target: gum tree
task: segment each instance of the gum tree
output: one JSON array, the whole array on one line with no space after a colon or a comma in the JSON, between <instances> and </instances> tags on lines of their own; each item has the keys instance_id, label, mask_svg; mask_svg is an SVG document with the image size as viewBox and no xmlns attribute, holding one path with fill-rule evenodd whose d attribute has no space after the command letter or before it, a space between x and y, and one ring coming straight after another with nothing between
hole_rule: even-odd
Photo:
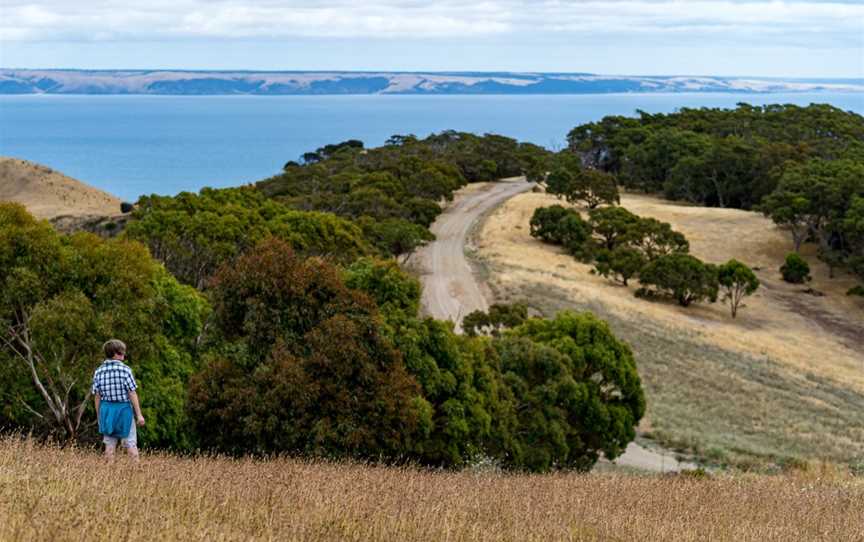
<instances>
[{"instance_id":1,"label":"gum tree","mask_svg":"<svg viewBox=\"0 0 864 542\"><path fill-rule=\"evenodd\" d=\"M717 268L718 281L723 291L723 301L729 303L732 317L736 318L738 309L744 297L752 295L760 285L760 281L749 267L734 259L732 259Z\"/></svg>"},{"instance_id":2,"label":"gum tree","mask_svg":"<svg viewBox=\"0 0 864 542\"><path fill-rule=\"evenodd\" d=\"M675 299L679 305L686 307L693 303L705 300L716 302L719 286L716 266L706 263L688 254L674 253L670 255L660 257L649 263L641 270L639 279L642 286L635 294L639 297L649 297L657 295L664 295Z\"/></svg>"},{"instance_id":3,"label":"gum tree","mask_svg":"<svg viewBox=\"0 0 864 542\"><path fill-rule=\"evenodd\" d=\"M68 442L84 437L94 416L87 416L91 374L101 359L101 344L109 338L120 337L128 344L133 369L139 377L146 374L142 405L148 418L153 420L156 433L145 427L141 438L167 446L183 446L182 427L185 421L182 389L194 363L192 352L208 307L195 289L179 285L148 253L140 243L118 240L105 241L91 234L60 235L46 222L34 220L21 205L0 204L0 380L4 392L0 398L15 425L61 435Z\"/></svg>"}]
</instances>

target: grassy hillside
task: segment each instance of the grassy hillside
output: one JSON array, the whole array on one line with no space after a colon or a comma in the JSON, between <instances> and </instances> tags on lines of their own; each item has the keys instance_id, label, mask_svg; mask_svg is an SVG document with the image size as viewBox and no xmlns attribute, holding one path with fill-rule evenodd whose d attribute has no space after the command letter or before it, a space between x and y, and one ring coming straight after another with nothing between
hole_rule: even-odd
<instances>
[{"instance_id":1,"label":"grassy hillside","mask_svg":"<svg viewBox=\"0 0 864 542\"><path fill-rule=\"evenodd\" d=\"M111 469L93 452L41 448L28 442L5 440L0 443L0 540L69 540L122 538L126 540L403 540L407 541L556 540L832 540L860 540L864 533L864 487L860 481L832 471L817 470L776 477L744 475L706 479L684 476L631 476L612 474L507 475L494 472L449 472L277 459L267 461L149 456L137 467L119 458Z\"/></svg>"},{"instance_id":2,"label":"grassy hillside","mask_svg":"<svg viewBox=\"0 0 864 542\"><path fill-rule=\"evenodd\" d=\"M117 215L121 212L119 199L105 192L90 186L45 166L24 160L12 158L0 157L0 200L21 203L36 217L52 219L61 216Z\"/></svg>"},{"instance_id":3,"label":"grassy hillside","mask_svg":"<svg viewBox=\"0 0 864 542\"><path fill-rule=\"evenodd\" d=\"M567 308L593 311L611 324L615 334L632 344L648 397L648 413L643 432L679 449L691 451L715 461L748 465L821 458L857 465L864 463L864 345L859 336L864 327L864 300L843 295L855 282L849 275L828 279L827 269L808 246L804 252L814 270L811 288L820 295L805 292L806 288L782 282L778 269L792 245L788 235L759 214L738 210L684 206L651 197L625 194L621 205L637 214L666 221L689 238L693 255L716 264L734 257L756 268L763 287L746 302L736 321L730 318L728 307L720 303L683 308L672 304L635 299L634 287L626 288L590 273L591 266L579 263L557 248L531 238L528 223L535 208L558 202L551 196L533 193L516 197L497 210L477 233L477 255L485 262L493 289L501 301L525 300L546 314Z\"/></svg>"}]
</instances>

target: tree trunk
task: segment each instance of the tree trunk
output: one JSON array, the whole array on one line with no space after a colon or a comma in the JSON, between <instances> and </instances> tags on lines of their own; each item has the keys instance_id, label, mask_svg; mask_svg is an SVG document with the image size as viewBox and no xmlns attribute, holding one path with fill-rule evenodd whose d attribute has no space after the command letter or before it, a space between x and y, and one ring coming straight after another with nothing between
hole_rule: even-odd
<instances>
[{"instance_id":1,"label":"tree trunk","mask_svg":"<svg viewBox=\"0 0 864 542\"><path fill-rule=\"evenodd\" d=\"M721 189L716 169L712 170L711 181L714 186L716 194L718 198L718 203L721 208L725 208L725 204L722 190Z\"/></svg>"},{"instance_id":2,"label":"tree trunk","mask_svg":"<svg viewBox=\"0 0 864 542\"><path fill-rule=\"evenodd\" d=\"M806 236L807 229L802 232L794 226L790 228L793 238L794 249L796 253L800 253L800 247L804 240Z\"/></svg>"}]
</instances>

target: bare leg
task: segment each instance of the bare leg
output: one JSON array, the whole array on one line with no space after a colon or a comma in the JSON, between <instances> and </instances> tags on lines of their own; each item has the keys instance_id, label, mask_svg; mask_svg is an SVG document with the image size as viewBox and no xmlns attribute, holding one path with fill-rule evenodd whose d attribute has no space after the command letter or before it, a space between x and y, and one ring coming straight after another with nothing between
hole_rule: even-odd
<instances>
[{"instance_id":1,"label":"bare leg","mask_svg":"<svg viewBox=\"0 0 864 542\"><path fill-rule=\"evenodd\" d=\"M116 445L114 444L105 444L104 456L107 460L112 461L114 457L115 453Z\"/></svg>"},{"instance_id":2,"label":"bare leg","mask_svg":"<svg viewBox=\"0 0 864 542\"><path fill-rule=\"evenodd\" d=\"M128 455L132 460L135 464L139 462L139 452L137 446L130 446L126 448L126 450Z\"/></svg>"}]
</instances>

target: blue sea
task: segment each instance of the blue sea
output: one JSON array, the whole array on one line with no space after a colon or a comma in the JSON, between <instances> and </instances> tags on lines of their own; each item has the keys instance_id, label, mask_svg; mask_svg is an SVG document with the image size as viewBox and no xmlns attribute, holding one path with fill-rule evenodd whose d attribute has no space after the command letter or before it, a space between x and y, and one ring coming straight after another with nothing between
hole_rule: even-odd
<instances>
[{"instance_id":1,"label":"blue sea","mask_svg":"<svg viewBox=\"0 0 864 542\"><path fill-rule=\"evenodd\" d=\"M50 95L0 96L0 154L38 162L133 202L140 194L173 194L183 191L196 191L205 186L224 187L250 183L278 173L284 163L325 144L350 139L361 139L368 146L379 146L392 134L414 134L421 137L444 129L501 134L553 148L563 148L570 128L611 114L632 115L639 109L649 112L671 112L682 107L734 107L736 103L827 103L864 115L864 94L841 93L751 94L706 93L702 94L628 94L532 96L483 95L479 96L146 96L66 96Z\"/></svg>"}]
</instances>

